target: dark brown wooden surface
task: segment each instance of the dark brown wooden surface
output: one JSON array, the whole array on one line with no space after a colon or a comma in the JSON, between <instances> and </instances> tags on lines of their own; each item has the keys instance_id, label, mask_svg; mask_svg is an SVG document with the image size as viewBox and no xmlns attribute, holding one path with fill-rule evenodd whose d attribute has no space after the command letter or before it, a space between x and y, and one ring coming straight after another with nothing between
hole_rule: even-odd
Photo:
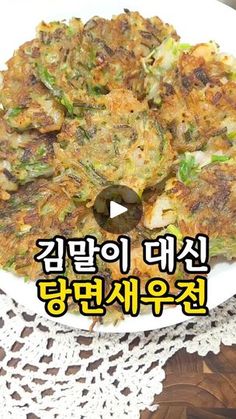
<instances>
[{"instance_id":1,"label":"dark brown wooden surface","mask_svg":"<svg viewBox=\"0 0 236 419\"><path fill-rule=\"evenodd\" d=\"M154 412L144 411L141 416L141 419L236 419L236 345L232 347L221 346L221 352L217 355L210 353L204 358L194 354L189 354L184 350L179 351L168 362L165 368L166 378L163 384L164 388L160 395L155 397L155 403L159 404L160 408Z\"/></svg>"}]
</instances>

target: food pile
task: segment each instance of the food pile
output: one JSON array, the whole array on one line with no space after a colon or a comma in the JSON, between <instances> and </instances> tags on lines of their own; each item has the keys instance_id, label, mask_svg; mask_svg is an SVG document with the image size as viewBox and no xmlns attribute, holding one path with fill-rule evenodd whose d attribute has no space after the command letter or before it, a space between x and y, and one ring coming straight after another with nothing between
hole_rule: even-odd
<instances>
[{"instance_id":1,"label":"food pile","mask_svg":"<svg viewBox=\"0 0 236 419\"><path fill-rule=\"evenodd\" d=\"M69 238L93 235L101 242L116 237L99 228L93 217L92 207L97 194L106 187L113 184L127 185L138 193L144 203L144 214L141 224L128 235L132 238L132 273L138 273L143 283L153 276L158 276L158 268L145 265L142 260L141 240L170 232L176 235L180 244L184 236L194 236L199 233L210 236L210 254L212 258L220 255L231 260L236 254L236 59L221 53L214 42L194 46L182 43L173 27L164 23L157 17L145 19L139 13L127 11L111 20L95 17L85 23L74 17L69 23L61 22L41 23L37 30L37 37L21 46L7 64L8 69L0 74L0 267L32 281L42 276L41 267L33 258L38 251L36 240L60 235ZM108 277L107 290L112 279L118 279L117 267L100 262L99 273ZM110 310L114 319L123 316L115 304ZM171 284L184 273L179 269L174 276L168 279ZM75 275L68 264L67 274L71 279Z\"/></svg>"}]
</instances>

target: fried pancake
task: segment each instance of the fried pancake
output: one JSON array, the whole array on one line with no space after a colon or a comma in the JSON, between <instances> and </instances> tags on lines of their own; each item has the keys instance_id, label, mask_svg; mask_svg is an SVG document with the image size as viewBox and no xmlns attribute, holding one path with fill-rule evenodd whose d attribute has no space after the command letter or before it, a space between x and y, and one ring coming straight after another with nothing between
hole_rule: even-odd
<instances>
[{"instance_id":1,"label":"fried pancake","mask_svg":"<svg viewBox=\"0 0 236 419\"><path fill-rule=\"evenodd\" d=\"M72 196L72 191L68 189L68 184L62 183L57 179L53 180L40 179L34 181L33 185L25 185L17 192L13 193L8 201L0 201L0 215L1 219L0 230L0 268L13 272L26 279L35 280L45 276L40 263L34 260L34 256L40 251L36 244L37 239L53 239L57 234L67 238L79 238L88 235L96 237L99 244L107 240L116 240L118 236L106 232L99 228L93 216L92 211L79 203ZM142 247L141 243L143 239L142 229L137 229L130 233L132 240L132 263L130 275L135 275L141 278L143 289L147 280L156 276L163 276L156 266L147 266L142 260ZM97 257L97 263L99 270L99 275L103 275L106 280L106 289L108 293L113 278L117 280L121 277L118 264L107 264ZM72 269L71 262L67 258L66 265L66 274L70 280L78 278ZM172 286L180 273L179 269L171 279ZM89 277L80 274L80 278ZM169 277L164 274L165 279ZM71 308L75 308L72 303Z\"/></svg>"},{"instance_id":2,"label":"fried pancake","mask_svg":"<svg viewBox=\"0 0 236 419\"><path fill-rule=\"evenodd\" d=\"M0 74L2 78L0 94L0 101L5 112L5 119L11 127L21 131L34 128L43 133L59 130L62 124L64 116L64 109L52 95L35 74L34 67L34 58L38 53L38 41L32 41L24 44L19 49L7 63L8 69Z\"/></svg>"},{"instance_id":3,"label":"fried pancake","mask_svg":"<svg viewBox=\"0 0 236 419\"><path fill-rule=\"evenodd\" d=\"M108 20L96 17L83 25L80 19L73 19L67 24L63 22L42 23L38 28L38 38L23 45L8 63L8 70L2 73L3 78L0 99L6 113L6 119L11 126L20 130L36 128L41 132L59 131L61 127L65 110L69 115L80 114L90 108L102 108L106 103L106 94L113 89L120 88L132 89L140 98L144 96L143 86L144 74L140 60L153 48L158 45L168 36L178 38L174 29L157 18L145 19L137 13L128 12Z\"/></svg>"},{"instance_id":4,"label":"fried pancake","mask_svg":"<svg viewBox=\"0 0 236 419\"><path fill-rule=\"evenodd\" d=\"M36 279L38 275L42 275L41 267L39 263L34 262L34 255L40 251L36 246L36 241L39 239L52 238L56 235L62 235L68 237L72 234L74 229L79 229L80 224L88 210L84 207L76 205L62 185L56 182L40 179L29 185L21 187L19 191L13 194L7 202L0 201L0 214L1 218L0 237L1 246L0 257L0 266L5 269L8 269L28 278L32 279Z\"/></svg>"},{"instance_id":5,"label":"fried pancake","mask_svg":"<svg viewBox=\"0 0 236 419\"><path fill-rule=\"evenodd\" d=\"M220 162L213 162L201 168L198 168L192 180L186 184L177 179L170 180L166 188L166 195L169 199L171 209L174 211L176 219L175 222L183 237L188 236L194 236L198 234L205 234L209 236L210 242L210 254L212 257L221 255L229 259L235 258L236 244L236 225L235 221L236 213L236 168L235 161L231 160L225 161Z\"/></svg>"},{"instance_id":6,"label":"fried pancake","mask_svg":"<svg viewBox=\"0 0 236 419\"><path fill-rule=\"evenodd\" d=\"M143 83L144 75L141 63L141 59L147 55L155 46L159 45L168 36L178 38L174 29L157 18L145 19L137 12L128 12L115 17L110 20L94 17L83 26L79 19L72 19L68 25L58 23L44 24L40 25L38 29L40 40L40 54L37 60L39 77L56 96L63 96L63 101L71 113L79 114L87 106L94 106L106 103L106 94L113 89L121 88L130 89L136 92L138 96L143 97Z\"/></svg>"},{"instance_id":7,"label":"fried pancake","mask_svg":"<svg viewBox=\"0 0 236 419\"><path fill-rule=\"evenodd\" d=\"M149 110L127 112L127 104L123 113L120 105L119 112L103 111L95 112L83 119L67 120L58 136L58 143L54 144L56 160L55 172L59 175L73 171L76 181L81 183L81 201L91 201L91 205L97 194L106 187L113 184L119 184L128 185L141 196L146 188L154 186L168 175L174 156L170 144L170 137L168 133L164 133Z\"/></svg>"},{"instance_id":8,"label":"fried pancake","mask_svg":"<svg viewBox=\"0 0 236 419\"><path fill-rule=\"evenodd\" d=\"M236 91L235 74L236 62L232 57L220 54L217 45L213 43L196 45L192 47L178 43L169 38L168 42L164 42L156 51L154 55L154 61L151 65L146 61L147 74L146 85L148 96L153 106L158 105L159 109L158 116L162 122L172 133L174 140L174 148L180 153L199 150L206 146L210 138L225 134L231 138L236 137Z\"/></svg>"},{"instance_id":9,"label":"fried pancake","mask_svg":"<svg viewBox=\"0 0 236 419\"><path fill-rule=\"evenodd\" d=\"M0 189L3 191L12 192L17 190L20 185L33 181L37 178L42 177L47 178L52 176L54 172L53 160L54 154L53 144L56 139L55 134L41 134L35 130L26 131L23 133L19 133L10 128L7 124L5 120L0 118ZM8 194L3 193L2 197L9 198Z\"/></svg>"}]
</instances>

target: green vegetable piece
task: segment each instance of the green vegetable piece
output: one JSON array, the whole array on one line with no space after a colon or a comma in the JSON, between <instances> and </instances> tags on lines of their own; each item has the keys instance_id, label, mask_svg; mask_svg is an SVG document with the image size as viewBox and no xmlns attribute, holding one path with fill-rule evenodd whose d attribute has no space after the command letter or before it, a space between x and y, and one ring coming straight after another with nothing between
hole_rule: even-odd
<instances>
[{"instance_id":1,"label":"green vegetable piece","mask_svg":"<svg viewBox=\"0 0 236 419\"><path fill-rule=\"evenodd\" d=\"M50 90L54 92L55 92L55 77L51 74L50 74L48 70L40 64L37 64L38 74L40 79L45 86Z\"/></svg>"},{"instance_id":2,"label":"green vegetable piece","mask_svg":"<svg viewBox=\"0 0 236 419\"><path fill-rule=\"evenodd\" d=\"M13 108L8 111L7 116L9 118L13 118L19 115L23 110L23 108L17 107L15 108Z\"/></svg>"},{"instance_id":3,"label":"green vegetable piece","mask_svg":"<svg viewBox=\"0 0 236 419\"><path fill-rule=\"evenodd\" d=\"M74 110L73 105L66 96L61 89L57 88L56 85L56 80L54 76L48 72L49 71L40 64L37 65L38 72L40 79L45 86L51 91L53 92L54 96L55 96L60 99L60 103L66 108L70 116L74 115Z\"/></svg>"},{"instance_id":4,"label":"green vegetable piece","mask_svg":"<svg viewBox=\"0 0 236 419\"><path fill-rule=\"evenodd\" d=\"M28 173L28 177L21 180L25 183L32 180L32 179L37 178L42 176L49 177L53 174L53 169L49 164L42 162L37 162L33 163L21 164L19 168L22 169L26 170Z\"/></svg>"},{"instance_id":5,"label":"green vegetable piece","mask_svg":"<svg viewBox=\"0 0 236 419\"><path fill-rule=\"evenodd\" d=\"M187 51L192 48L191 44L187 43L181 43L178 45L178 49L181 51Z\"/></svg>"},{"instance_id":6,"label":"green vegetable piece","mask_svg":"<svg viewBox=\"0 0 236 419\"><path fill-rule=\"evenodd\" d=\"M229 80L234 81L236 80L236 72L231 72L229 75Z\"/></svg>"},{"instance_id":7,"label":"green vegetable piece","mask_svg":"<svg viewBox=\"0 0 236 419\"><path fill-rule=\"evenodd\" d=\"M6 263L3 267L3 269L8 270L14 269L15 261L15 256L13 257L11 257Z\"/></svg>"},{"instance_id":8,"label":"green vegetable piece","mask_svg":"<svg viewBox=\"0 0 236 419\"><path fill-rule=\"evenodd\" d=\"M68 26L67 31L68 35L72 37L74 35L75 35L76 32L74 27L70 26Z\"/></svg>"},{"instance_id":9,"label":"green vegetable piece","mask_svg":"<svg viewBox=\"0 0 236 419\"><path fill-rule=\"evenodd\" d=\"M176 237L178 241L182 241L183 240L183 236L179 228L176 226L172 224L171 224L167 227L166 231L171 234L172 234Z\"/></svg>"},{"instance_id":10,"label":"green vegetable piece","mask_svg":"<svg viewBox=\"0 0 236 419\"><path fill-rule=\"evenodd\" d=\"M42 145L38 148L37 153L40 157L42 157L46 156L47 152L46 147L43 145Z\"/></svg>"},{"instance_id":11,"label":"green vegetable piece","mask_svg":"<svg viewBox=\"0 0 236 419\"><path fill-rule=\"evenodd\" d=\"M185 154L181 159L179 168L178 175L181 181L187 185L191 183L191 181L195 180L200 170L200 166L197 164L194 156L187 154Z\"/></svg>"},{"instance_id":12,"label":"green vegetable piece","mask_svg":"<svg viewBox=\"0 0 236 419\"><path fill-rule=\"evenodd\" d=\"M74 114L74 110L73 105L63 93L63 96L60 101L62 105L66 108L70 116L72 116Z\"/></svg>"},{"instance_id":13,"label":"green vegetable piece","mask_svg":"<svg viewBox=\"0 0 236 419\"><path fill-rule=\"evenodd\" d=\"M230 158L229 156L219 155L212 155L211 160L213 162L225 162L231 159Z\"/></svg>"}]
</instances>

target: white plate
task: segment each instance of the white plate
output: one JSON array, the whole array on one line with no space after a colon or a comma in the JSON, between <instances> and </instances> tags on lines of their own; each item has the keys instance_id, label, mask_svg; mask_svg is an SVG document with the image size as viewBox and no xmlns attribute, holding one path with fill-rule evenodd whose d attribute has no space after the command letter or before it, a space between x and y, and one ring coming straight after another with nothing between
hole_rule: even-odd
<instances>
[{"instance_id":1,"label":"white plate","mask_svg":"<svg viewBox=\"0 0 236 419\"><path fill-rule=\"evenodd\" d=\"M0 23L0 67L3 68L5 61L10 58L14 50L22 43L34 37L36 25L42 20L46 21L68 19L73 16L81 17L84 21L95 15L110 17L121 12L125 7L133 11L137 10L146 17L156 15L174 25L184 42L194 43L214 40L220 44L222 51L236 55L236 11L214 0L136 0L101 0L97 1L89 0L41 0L34 1L26 0L9 0L3 2L4 6L1 8ZM134 332L155 329L180 323L190 318L183 315L180 307L165 310L161 318L156 318L151 315L143 315L136 318L128 317L116 327L110 326L106 327L100 326L96 330L110 332ZM221 263L214 268L209 276L208 284L208 307L211 309L224 302L236 293L236 264ZM35 284L27 284L22 280L0 270L0 287L10 296L29 309L51 319L53 319L45 314L43 303L37 300ZM88 329L91 321L81 316L68 314L56 321L74 328Z\"/></svg>"}]
</instances>

